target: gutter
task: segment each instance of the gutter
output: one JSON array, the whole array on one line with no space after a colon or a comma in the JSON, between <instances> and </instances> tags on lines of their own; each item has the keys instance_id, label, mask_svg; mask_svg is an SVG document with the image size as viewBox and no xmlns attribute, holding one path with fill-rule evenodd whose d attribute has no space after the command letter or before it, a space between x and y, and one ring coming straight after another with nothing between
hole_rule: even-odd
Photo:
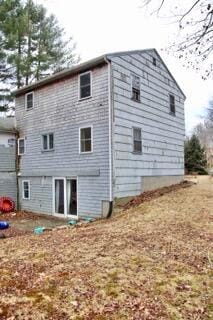
<instances>
[{"instance_id":1,"label":"gutter","mask_svg":"<svg viewBox=\"0 0 213 320\"><path fill-rule=\"evenodd\" d=\"M111 100L112 102L111 91L112 93L111 86L111 64L107 57L104 57L104 59L108 66L108 97L109 115L109 208L107 216L107 218L110 218L112 214L113 208L113 196L112 177L112 154L112 105Z\"/></svg>"}]
</instances>

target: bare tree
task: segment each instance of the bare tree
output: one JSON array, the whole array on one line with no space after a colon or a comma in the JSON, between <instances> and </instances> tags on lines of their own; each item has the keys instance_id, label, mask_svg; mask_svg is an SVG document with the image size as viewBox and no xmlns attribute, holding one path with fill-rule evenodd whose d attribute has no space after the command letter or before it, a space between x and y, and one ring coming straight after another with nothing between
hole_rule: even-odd
<instances>
[{"instance_id":1,"label":"bare tree","mask_svg":"<svg viewBox=\"0 0 213 320\"><path fill-rule=\"evenodd\" d=\"M178 26L178 35L173 42L169 45L168 50L176 53L179 58L183 60L185 66L198 70L202 70L202 78L205 79L210 77L213 73L213 65L211 56L213 49L213 0L175 0L171 1L167 0L142 0L142 7L148 8L150 14L155 14L160 17L168 18ZM203 69L205 65L205 69Z\"/></svg>"}]
</instances>

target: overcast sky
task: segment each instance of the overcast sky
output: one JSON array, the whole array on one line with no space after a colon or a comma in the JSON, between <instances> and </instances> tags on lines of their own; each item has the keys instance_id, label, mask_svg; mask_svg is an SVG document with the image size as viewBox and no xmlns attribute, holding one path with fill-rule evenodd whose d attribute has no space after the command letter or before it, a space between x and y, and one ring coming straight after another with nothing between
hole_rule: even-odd
<instances>
[{"instance_id":1,"label":"overcast sky","mask_svg":"<svg viewBox=\"0 0 213 320\"><path fill-rule=\"evenodd\" d=\"M186 131L190 132L194 125L200 121L200 116L203 112L203 108L208 105L209 98L213 98L213 79L203 81L199 75L183 68L180 61L173 57L161 52L161 48L165 48L171 39L175 37L176 26L163 19L148 15L145 11L140 8L140 0L110 0L106 1L102 0L37 0L37 2L45 5L49 12L56 15L61 26L63 26L68 36L72 36L77 44L77 52L80 54L82 61L95 57L104 53L126 50L131 50L149 48L153 47L157 49L175 78L185 93L187 97L185 104Z\"/></svg>"}]
</instances>

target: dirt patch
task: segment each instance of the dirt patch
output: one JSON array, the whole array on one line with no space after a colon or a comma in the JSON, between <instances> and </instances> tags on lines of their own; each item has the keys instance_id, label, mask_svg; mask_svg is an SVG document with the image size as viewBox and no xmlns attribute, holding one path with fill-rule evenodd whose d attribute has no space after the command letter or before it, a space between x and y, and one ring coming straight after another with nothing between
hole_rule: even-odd
<instances>
[{"instance_id":1,"label":"dirt patch","mask_svg":"<svg viewBox=\"0 0 213 320\"><path fill-rule=\"evenodd\" d=\"M6 237L12 237L21 236L32 233L36 227L54 228L55 227L64 225L68 224L66 220L46 215L36 214L35 214L28 212L22 211L18 211L20 212L15 212L4 214L0 214L0 221L8 221L10 225L10 227L9 228L4 230L0 230L0 236L3 235Z\"/></svg>"}]
</instances>

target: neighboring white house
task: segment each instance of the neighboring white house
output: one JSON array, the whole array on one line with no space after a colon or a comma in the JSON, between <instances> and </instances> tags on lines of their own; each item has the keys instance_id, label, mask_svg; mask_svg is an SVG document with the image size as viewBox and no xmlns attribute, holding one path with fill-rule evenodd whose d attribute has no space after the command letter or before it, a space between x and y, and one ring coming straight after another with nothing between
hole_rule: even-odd
<instances>
[{"instance_id":1,"label":"neighboring white house","mask_svg":"<svg viewBox=\"0 0 213 320\"><path fill-rule=\"evenodd\" d=\"M4 117L0 117L0 197L5 196L12 197L15 202L17 197L17 189L16 168L16 129L15 118L11 117L8 118Z\"/></svg>"},{"instance_id":2,"label":"neighboring white house","mask_svg":"<svg viewBox=\"0 0 213 320\"><path fill-rule=\"evenodd\" d=\"M15 118L13 117L0 117L0 146L4 146L6 147L15 145L15 127L16 129Z\"/></svg>"},{"instance_id":3,"label":"neighboring white house","mask_svg":"<svg viewBox=\"0 0 213 320\"><path fill-rule=\"evenodd\" d=\"M20 158L19 168L19 201L22 209L61 216L79 218L87 216L96 217L110 215L113 204L118 199L137 195L146 190L179 182L183 179L184 171L184 137L185 133L184 116L184 104L185 96L176 81L155 49L148 49L107 54L63 71L16 91L16 110L17 126L19 131L18 150Z\"/></svg>"}]
</instances>

